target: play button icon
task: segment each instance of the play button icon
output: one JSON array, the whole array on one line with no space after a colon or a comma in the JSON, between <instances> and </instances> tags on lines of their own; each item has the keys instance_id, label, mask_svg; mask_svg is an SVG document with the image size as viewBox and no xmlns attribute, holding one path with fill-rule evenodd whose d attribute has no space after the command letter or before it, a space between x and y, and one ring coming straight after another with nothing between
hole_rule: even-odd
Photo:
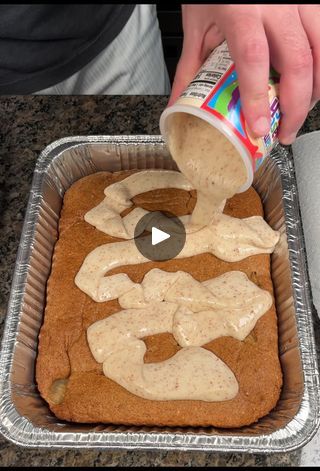
<instances>
[{"instance_id":1,"label":"play button icon","mask_svg":"<svg viewBox=\"0 0 320 471\"><path fill-rule=\"evenodd\" d=\"M170 238L170 234L167 233L155 227L152 227L152 245L156 245L169 238Z\"/></svg>"},{"instance_id":2,"label":"play button icon","mask_svg":"<svg viewBox=\"0 0 320 471\"><path fill-rule=\"evenodd\" d=\"M184 226L180 219L172 214L165 212L155 211L144 215L139 221L135 229L134 239L136 246L143 256L152 261L162 261L169 260L177 256L184 246L186 235Z\"/></svg>"}]
</instances>

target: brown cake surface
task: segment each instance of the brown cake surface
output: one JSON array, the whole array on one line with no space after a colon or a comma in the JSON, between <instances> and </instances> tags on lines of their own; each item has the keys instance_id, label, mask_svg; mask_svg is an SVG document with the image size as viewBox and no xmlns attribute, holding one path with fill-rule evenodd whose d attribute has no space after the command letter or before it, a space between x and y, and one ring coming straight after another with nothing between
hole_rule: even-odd
<instances>
[{"instance_id":1,"label":"brown cake surface","mask_svg":"<svg viewBox=\"0 0 320 471\"><path fill-rule=\"evenodd\" d=\"M39 349L36 368L36 380L41 394L57 417L73 422L99 422L119 424L236 427L253 423L266 414L277 404L282 384L282 377L278 354L277 319L274 305L258 321L253 330L243 342L230 337L218 338L204 346L225 362L235 375L239 383L239 394L232 400L221 402L187 401L152 401L138 397L104 376L101 365L94 360L86 340L86 330L93 323L121 310L117 300L101 303L96 302L74 285L74 279L86 256L97 246L121 240L103 233L84 221L84 214L103 200L105 187L133 173L128 171L115 173L100 172L83 178L72 185L65 195L59 226L59 238L54 251L52 269L47 288L47 300L44 319L39 338ZM191 274L196 280L203 281L233 270L243 271L257 285L273 294L269 255L258 255L249 257L241 262L227 263L210 254L205 253L189 258L119 267L108 274L127 273L134 282L141 282L145 274L153 268L171 271L183 270ZM141 194L134 198L134 207L139 206L149 210L166 210L178 216L192 212L196 199L196 193L175 189L165 189ZM235 196L227 202L225 213L240 218L263 214L261 200L253 188L243 193ZM175 354L180 348L171 334L165 333L144 338L147 348L144 362L156 362L165 360Z\"/></svg>"}]
</instances>

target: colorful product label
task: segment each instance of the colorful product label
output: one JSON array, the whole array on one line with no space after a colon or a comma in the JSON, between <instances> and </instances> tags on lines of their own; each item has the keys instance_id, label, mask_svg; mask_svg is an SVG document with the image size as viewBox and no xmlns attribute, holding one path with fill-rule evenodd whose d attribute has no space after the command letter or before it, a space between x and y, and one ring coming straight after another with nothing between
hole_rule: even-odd
<instances>
[{"instance_id":1,"label":"colorful product label","mask_svg":"<svg viewBox=\"0 0 320 471\"><path fill-rule=\"evenodd\" d=\"M270 132L262 138L258 139L253 137L247 127L242 110L238 82L238 76L228 50L226 42L224 42L210 55L194 79L182 94L178 102L187 102L196 106L212 114L217 118L235 134L245 147L251 156L254 172L260 166L264 158L270 151L276 141L279 127L280 115L279 101L277 96L277 92L279 77L275 71L271 70L269 80L269 96L271 116L271 121Z\"/></svg>"}]
</instances>

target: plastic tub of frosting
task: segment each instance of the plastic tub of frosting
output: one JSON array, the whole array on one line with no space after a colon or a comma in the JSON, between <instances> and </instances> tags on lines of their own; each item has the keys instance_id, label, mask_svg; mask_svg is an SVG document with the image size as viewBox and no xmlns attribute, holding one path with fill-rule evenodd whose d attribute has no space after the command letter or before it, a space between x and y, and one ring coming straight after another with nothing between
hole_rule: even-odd
<instances>
[{"instance_id":1,"label":"plastic tub of frosting","mask_svg":"<svg viewBox=\"0 0 320 471\"><path fill-rule=\"evenodd\" d=\"M310 290L306 267L304 245L293 165L291 155L281 147L276 148L255 174L253 184L263 203L266 222L274 229L280 231L280 242L271 257L271 268L278 319L279 355L283 376L283 388L279 402L269 414L250 426L225 430L212 427L145 427L103 424L81 424L61 421L51 413L47 405L38 392L35 381L35 364L37 353L39 331L43 321L47 280L50 272L53 249L58 235L58 225L64 192L77 180L94 172L152 168L177 169L162 138L158 136L110 136L92 137L80 136L60 140L47 147L41 154L36 166L14 274L0 358L0 430L5 437L17 444L29 447L50 447L117 449L184 450L270 453L294 450L306 444L316 432L320 419L318 395L319 377L313 332Z\"/></svg>"},{"instance_id":2,"label":"plastic tub of frosting","mask_svg":"<svg viewBox=\"0 0 320 471\"><path fill-rule=\"evenodd\" d=\"M280 118L280 112L278 96L278 85L279 79L278 75L274 70L270 71L268 88L271 118L270 129L269 133L258 139L251 134L246 124L241 106L237 73L226 43L224 42L215 49L207 59L186 89L172 106L166 108L163 112L160 119L160 131L170 149L172 124L179 114L187 114L201 119L209 123L215 130L215 139L223 141L222 146L228 146L228 140L241 157L246 168L247 178L239 192L247 190L252 184L254 174L258 169L277 141L277 136Z\"/></svg>"}]
</instances>

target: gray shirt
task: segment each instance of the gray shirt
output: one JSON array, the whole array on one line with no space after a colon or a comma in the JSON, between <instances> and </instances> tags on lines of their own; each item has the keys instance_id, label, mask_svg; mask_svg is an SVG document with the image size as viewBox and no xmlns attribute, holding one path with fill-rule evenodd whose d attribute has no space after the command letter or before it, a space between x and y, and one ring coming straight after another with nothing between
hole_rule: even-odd
<instances>
[{"instance_id":1,"label":"gray shirt","mask_svg":"<svg viewBox=\"0 0 320 471\"><path fill-rule=\"evenodd\" d=\"M121 31L133 12L135 5L115 4L57 4L25 5L0 5L0 94L28 94L58 83L75 73L87 64L107 46Z\"/></svg>"}]
</instances>

